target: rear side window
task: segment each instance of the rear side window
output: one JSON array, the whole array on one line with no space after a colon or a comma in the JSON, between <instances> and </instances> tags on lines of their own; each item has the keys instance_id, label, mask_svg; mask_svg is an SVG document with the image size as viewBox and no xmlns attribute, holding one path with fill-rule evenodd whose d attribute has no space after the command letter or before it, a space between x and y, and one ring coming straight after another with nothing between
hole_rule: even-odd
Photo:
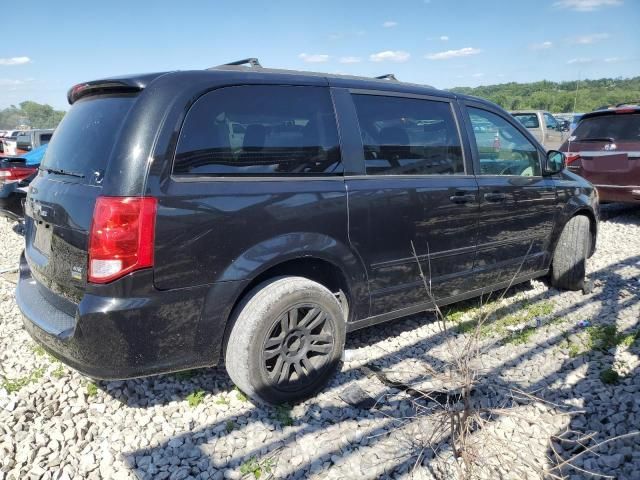
<instances>
[{"instance_id":1,"label":"rear side window","mask_svg":"<svg viewBox=\"0 0 640 480\"><path fill-rule=\"evenodd\" d=\"M40 169L52 169L61 170L83 174L86 181L95 171L104 171L113 148L125 119L136 98L129 96L107 96L103 97L89 97L76 102L62 120L50 142Z\"/></svg>"},{"instance_id":2,"label":"rear side window","mask_svg":"<svg viewBox=\"0 0 640 480\"><path fill-rule=\"evenodd\" d=\"M447 102L373 95L353 95L357 112L363 144L367 174L406 175L447 174L464 174L464 166L461 145L457 127L450 104Z\"/></svg>"},{"instance_id":3,"label":"rear side window","mask_svg":"<svg viewBox=\"0 0 640 480\"><path fill-rule=\"evenodd\" d=\"M525 128L539 128L539 122L538 118L536 114L512 114Z\"/></svg>"},{"instance_id":4,"label":"rear side window","mask_svg":"<svg viewBox=\"0 0 640 480\"><path fill-rule=\"evenodd\" d=\"M574 138L572 141L592 140L605 141L640 141L640 114L611 114L582 119L573 133Z\"/></svg>"},{"instance_id":5,"label":"rear side window","mask_svg":"<svg viewBox=\"0 0 640 480\"><path fill-rule=\"evenodd\" d=\"M319 87L279 86L263 85L228 87L213 91L200 98L189 111L182 128L177 146L173 172L179 175L217 175L222 176L255 175L333 175L342 173L336 123L328 88Z\"/></svg>"},{"instance_id":6,"label":"rear side window","mask_svg":"<svg viewBox=\"0 0 640 480\"><path fill-rule=\"evenodd\" d=\"M40 137L40 143L43 144L49 143L52 137L52 134L50 133L48 134L42 134Z\"/></svg>"}]
</instances>

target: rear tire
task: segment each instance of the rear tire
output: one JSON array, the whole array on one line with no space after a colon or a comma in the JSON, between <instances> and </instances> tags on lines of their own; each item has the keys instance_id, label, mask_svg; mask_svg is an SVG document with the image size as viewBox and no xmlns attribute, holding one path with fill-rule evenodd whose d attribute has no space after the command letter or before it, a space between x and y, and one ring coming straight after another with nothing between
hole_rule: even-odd
<instances>
[{"instance_id":1,"label":"rear tire","mask_svg":"<svg viewBox=\"0 0 640 480\"><path fill-rule=\"evenodd\" d=\"M561 289L574 290L579 290L583 288L586 272L586 260L589 254L591 242L590 229L590 221L585 215L577 215L570 219L566 224L561 234L555 249L552 264L551 280L553 286Z\"/></svg>"},{"instance_id":2,"label":"rear tire","mask_svg":"<svg viewBox=\"0 0 640 480\"><path fill-rule=\"evenodd\" d=\"M313 395L325 386L339 366L345 340L346 327L342 310L337 298L326 288L318 283L302 277L280 277L260 284L247 295L236 310L234 322L226 348L225 361L228 374L239 389L254 400L274 404L297 402Z\"/></svg>"}]
</instances>

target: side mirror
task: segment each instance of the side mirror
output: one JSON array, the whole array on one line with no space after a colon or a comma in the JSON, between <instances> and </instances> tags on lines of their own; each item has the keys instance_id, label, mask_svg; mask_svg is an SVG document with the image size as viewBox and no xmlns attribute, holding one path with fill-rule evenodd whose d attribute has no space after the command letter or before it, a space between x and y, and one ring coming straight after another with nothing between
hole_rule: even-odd
<instances>
[{"instance_id":1,"label":"side mirror","mask_svg":"<svg viewBox=\"0 0 640 480\"><path fill-rule=\"evenodd\" d=\"M547 153L544 166L544 175L551 175L559 173L565 168L566 164L566 157L564 153L559 151L553 150L549 150Z\"/></svg>"}]
</instances>

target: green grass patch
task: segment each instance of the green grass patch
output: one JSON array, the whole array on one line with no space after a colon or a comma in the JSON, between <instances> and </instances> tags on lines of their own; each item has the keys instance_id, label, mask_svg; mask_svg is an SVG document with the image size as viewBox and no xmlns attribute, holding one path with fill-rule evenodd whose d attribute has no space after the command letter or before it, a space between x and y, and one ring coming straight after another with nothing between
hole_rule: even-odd
<instances>
[{"instance_id":1,"label":"green grass patch","mask_svg":"<svg viewBox=\"0 0 640 480\"><path fill-rule=\"evenodd\" d=\"M224 396L220 396L215 400L215 404L222 405L228 405L230 404L229 400L225 397Z\"/></svg>"},{"instance_id":2,"label":"green grass patch","mask_svg":"<svg viewBox=\"0 0 640 480\"><path fill-rule=\"evenodd\" d=\"M188 380L194 377L198 374L198 370L192 369L194 370L188 370L177 372L176 372L172 375L178 380Z\"/></svg>"},{"instance_id":3,"label":"green grass patch","mask_svg":"<svg viewBox=\"0 0 640 480\"><path fill-rule=\"evenodd\" d=\"M60 364L52 371L52 375L56 378L61 378L66 374L65 369L62 364Z\"/></svg>"},{"instance_id":4,"label":"green grass patch","mask_svg":"<svg viewBox=\"0 0 640 480\"><path fill-rule=\"evenodd\" d=\"M98 392L98 388L96 384L92 382L91 382L86 385L86 393L88 397L92 397L96 396Z\"/></svg>"},{"instance_id":5,"label":"green grass patch","mask_svg":"<svg viewBox=\"0 0 640 480\"><path fill-rule=\"evenodd\" d=\"M283 405L279 405L275 407L273 413L272 418L283 426L289 426L293 425L293 419L291 416L291 406L284 404Z\"/></svg>"},{"instance_id":6,"label":"green grass patch","mask_svg":"<svg viewBox=\"0 0 640 480\"><path fill-rule=\"evenodd\" d=\"M578 343L573 342L569 344L568 349L568 353L571 358L574 358L580 355L583 351L581 347Z\"/></svg>"},{"instance_id":7,"label":"green grass patch","mask_svg":"<svg viewBox=\"0 0 640 480\"><path fill-rule=\"evenodd\" d=\"M230 433L236 429L236 423L230 420L226 422L226 432L229 433Z\"/></svg>"},{"instance_id":8,"label":"green grass patch","mask_svg":"<svg viewBox=\"0 0 640 480\"><path fill-rule=\"evenodd\" d=\"M40 357L45 355L46 353L45 349L40 345L39 344L35 344L31 346L31 350L38 356Z\"/></svg>"},{"instance_id":9,"label":"green grass patch","mask_svg":"<svg viewBox=\"0 0 640 480\"><path fill-rule=\"evenodd\" d=\"M236 397L239 401L243 402L247 402L248 400L247 396L237 387L233 387L236 392Z\"/></svg>"},{"instance_id":10,"label":"green grass patch","mask_svg":"<svg viewBox=\"0 0 640 480\"><path fill-rule=\"evenodd\" d=\"M243 475L253 474L254 478L259 479L265 474L271 474L273 467L273 459L266 459L262 461L258 461L255 456L251 458L243 463L240 467L240 473Z\"/></svg>"},{"instance_id":11,"label":"green grass patch","mask_svg":"<svg viewBox=\"0 0 640 480\"><path fill-rule=\"evenodd\" d=\"M511 344L518 345L527 343L535 331L535 328L525 328L505 339L505 343L509 343Z\"/></svg>"},{"instance_id":12,"label":"green grass patch","mask_svg":"<svg viewBox=\"0 0 640 480\"><path fill-rule=\"evenodd\" d=\"M489 318L486 324L481 327L481 335L486 337L495 334L504 335L508 333L508 327L520 325L531 321L538 317L550 315L553 311L555 307L554 303L550 301L541 301L531 304L522 304L518 310L514 312L497 319L493 320ZM525 328L520 333L520 337L518 334L511 336L519 341L527 341L529 337L533 334L534 328Z\"/></svg>"},{"instance_id":13,"label":"green grass patch","mask_svg":"<svg viewBox=\"0 0 640 480\"><path fill-rule=\"evenodd\" d=\"M6 379L1 383L2 387L9 393L17 392L18 391L25 386L29 384L34 383L40 379L44 374L44 367L39 368L34 370L27 375L16 379Z\"/></svg>"},{"instance_id":14,"label":"green grass patch","mask_svg":"<svg viewBox=\"0 0 640 480\"><path fill-rule=\"evenodd\" d=\"M618 382L619 378L619 374L615 371L611 369L605 369L607 370L603 370L600 374L600 378L603 383L608 384L614 384Z\"/></svg>"},{"instance_id":15,"label":"green grass patch","mask_svg":"<svg viewBox=\"0 0 640 480\"><path fill-rule=\"evenodd\" d=\"M201 404L204 399L205 393L203 390L197 390L195 391L190 393L186 398L190 407L196 407L200 404Z\"/></svg>"}]
</instances>

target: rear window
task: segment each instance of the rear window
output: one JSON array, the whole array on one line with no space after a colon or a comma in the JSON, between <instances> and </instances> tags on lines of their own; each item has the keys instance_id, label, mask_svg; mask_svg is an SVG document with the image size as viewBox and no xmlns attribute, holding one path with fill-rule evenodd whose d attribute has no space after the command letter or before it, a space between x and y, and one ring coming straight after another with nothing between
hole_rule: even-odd
<instances>
[{"instance_id":1,"label":"rear window","mask_svg":"<svg viewBox=\"0 0 640 480\"><path fill-rule=\"evenodd\" d=\"M539 128L539 123L538 118L536 114L512 114L525 128Z\"/></svg>"},{"instance_id":2,"label":"rear window","mask_svg":"<svg viewBox=\"0 0 640 480\"><path fill-rule=\"evenodd\" d=\"M82 174L87 178L95 171L104 171L112 150L117 139L125 118L134 102L135 98L131 96L107 96L103 97L91 97L81 100L74 104L57 128L55 134L51 139L44 159L41 168L59 169Z\"/></svg>"},{"instance_id":3,"label":"rear window","mask_svg":"<svg viewBox=\"0 0 640 480\"><path fill-rule=\"evenodd\" d=\"M582 119L573 133L574 138L573 141L579 141L589 139L596 139L604 141L608 139L615 141L640 141L640 114L610 114Z\"/></svg>"}]
</instances>

